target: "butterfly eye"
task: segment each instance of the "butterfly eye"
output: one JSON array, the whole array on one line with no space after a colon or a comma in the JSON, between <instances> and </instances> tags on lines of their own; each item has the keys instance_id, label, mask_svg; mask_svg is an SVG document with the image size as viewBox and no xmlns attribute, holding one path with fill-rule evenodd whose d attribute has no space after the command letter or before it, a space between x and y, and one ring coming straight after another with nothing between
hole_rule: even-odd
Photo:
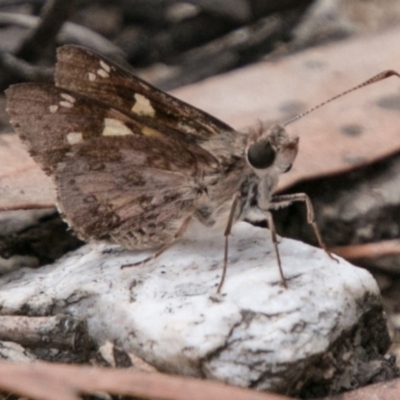
<instances>
[{"instance_id":1,"label":"butterfly eye","mask_svg":"<svg viewBox=\"0 0 400 400\"><path fill-rule=\"evenodd\" d=\"M266 141L262 140L255 143L250 146L247 153L247 158L250 165L255 168L260 169L264 169L270 167L274 161L276 155L270 143Z\"/></svg>"}]
</instances>

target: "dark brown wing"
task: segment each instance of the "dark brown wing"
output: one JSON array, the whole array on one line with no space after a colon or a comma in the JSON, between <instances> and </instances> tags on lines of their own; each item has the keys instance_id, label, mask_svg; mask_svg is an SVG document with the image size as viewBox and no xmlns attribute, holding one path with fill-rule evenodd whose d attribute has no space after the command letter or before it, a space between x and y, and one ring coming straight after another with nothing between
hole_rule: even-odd
<instances>
[{"instance_id":1,"label":"dark brown wing","mask_svg":"<svg viewBox=\"0 0 400 400\"><path fill-rule=\"evenodd\" d=\"M182 152L183 157L190 155L196 163L207 165L213 164L215 160L209 153L193 143L184 142L174 136L173 132L169 135L165 135L164 132L159 132L155 126L146 125L139 116L132 118L115 109L97 101L73 92L50 85L28 83L11 86L6 92L7 98L7 111L10 117L10 122L20 137L24 141L33 157L47 173L52 174L55 170L58 163L63 161L67 152L75 145L93 138L93 145L101 155L108 150L103 143L109 143L103 140L108 137L114 139L125 136L131 136L134 142L139 137L148 138L148 146L143 145L147 141L141 140L143 153L158 149L157 141L167 140ZM163 155L168 158L168 153Z\"/></svg>"},{"instance_id":2,"label":"dark brown wing","mask_svg":"<svg viewBox=\"0 0 400 400\"><path fill-rule=\"evenodd\" d=\"M111 241L130 249L156 248L171 242L186 218L193 213L195 200L201 195L201 190L192 171L195 160L180 147L173 143L157 141L157 148L151 147L155 138L125 136L123 137L107 137L90 139L74 147L68 154L63 163L59 163L55 176L60 210L79 237L86 240L94 239Z\"/></svg>"},{"instance_id":3,"label":"dark brown wing","mask_svg":"<svg viewBox=\"0 0 400 400\"><path fill-rule=\"evenodd\" d=\"M155 129L168 135L173 131L184 140L191 141L205 140L221 132L234 130L231 127L210 115L163 92L134 76L109 60L85 48L70 45L59 48L57 54L56 85L98 100L133 117L140 116L147 125L156 127ZM165 129L169 128L169 132Z\"/></svg>"}]
</instances>

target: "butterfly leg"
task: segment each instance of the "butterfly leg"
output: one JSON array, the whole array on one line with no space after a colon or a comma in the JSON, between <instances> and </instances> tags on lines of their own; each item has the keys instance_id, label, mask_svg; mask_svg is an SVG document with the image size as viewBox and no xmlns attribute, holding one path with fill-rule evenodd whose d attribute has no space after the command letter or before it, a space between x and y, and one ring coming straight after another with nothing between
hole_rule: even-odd
<instances>
[{"instance_id":1,"label":"butterfly leg","mask_svg":"<svg viewBox=\"0 0 400 400\"><path fill-rule=\"evenodd\" d=\"M121 269L132 267L142 266L156 259L157 258L167 250L170 248L182 237L186 230L191 220L192 216L191 214L190 216L186 217L186 218L179 229L174 236L173 240L162 247L157 252L141 261L135 263L129 264L125 264L121 266Z\"/></svg>"},{"instance_id":2,"label":"butterfly leg","mask_svg":"<svg viewBox=\"0 0 400 400\"><path fill-rule=\"evenodd\" d=\"M271 236L271 240L274 246L276 256L279 270L281 279L281 283L283 287L287 288L287 285L286 280L284 276L283 271L280 255L278 246L278 242L276 232L275 226L271 212L267 211L266 210L265 214L270 232Z\"/></svg>"},{"instance_id":3,"label":"butterfly leg","mask_svg":"<svg viewBox=\"0 0 400 400\"><path fill-rule=\"evenodd\" d=\"M279 195L273 196L268 210L272 210L286 207L290 205L295 202L301 202L305 203L306 207L307 215L307 221L312 227L317 240L319 245L327 254L330 258L338 262L338 259L333 256L328 250L323 240L318 227L315 221L315 216L313 207L310 198L304 193L298 193L294 194L284 195Z\"/></svg>"},{"instance_id":4,"label":"butterfly leg","mask_svg":"<svg viewBox=\"0 0 400 400\"><path fill-rule=\"evenodd\" d=\"M228 239L231 233L231 231L233 224L235 212L238 202L240 198L240 196L238 193L234 195L229 216L227 225L224 234L225 238L224 255L223 269L221 278L217 289L217 293L220 293L221 290L225 279L227 269L228 257Z\"/></svg>"}]
</instances>

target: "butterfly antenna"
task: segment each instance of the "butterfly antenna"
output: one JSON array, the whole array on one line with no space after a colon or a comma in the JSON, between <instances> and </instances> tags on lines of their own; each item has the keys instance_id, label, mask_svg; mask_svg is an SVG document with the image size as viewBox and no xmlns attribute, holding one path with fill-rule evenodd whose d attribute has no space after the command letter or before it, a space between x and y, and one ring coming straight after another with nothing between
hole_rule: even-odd
<instances>
[{"instance_id":1,"label":"butterfly antenna","mask_svg":"<svg viewBox=\"0 0 400 400\"><path fill-rule=\"evenodd\" d=\"M339 98L359 89L369 85L380 81L392 76L396 76L400 77L399 73L393 70L388 70L382 72L371 78L358 85L335 96L327 100L308 110L293 117L282 124L284 127L300 119L314 111Z\"/></svg>"}]
</instances>

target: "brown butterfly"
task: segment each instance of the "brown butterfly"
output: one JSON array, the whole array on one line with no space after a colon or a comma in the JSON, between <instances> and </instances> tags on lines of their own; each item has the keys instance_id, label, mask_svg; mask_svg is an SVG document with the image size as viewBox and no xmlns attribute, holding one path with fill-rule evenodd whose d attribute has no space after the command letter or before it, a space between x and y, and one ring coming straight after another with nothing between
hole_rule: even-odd
<instances>
[{"instance_id":1,"label":"brown butterfly","mask_svg":"<svg viewBox=\"0 0 400 400\"><path fill-rule=\"evenodd\" d=\"M261 127L249 133L238 132L210 115L151 86L110 61L87 49L75 46L64 46L58 50L55 78L55 85L30 83L14 85L7 90L7 109L12 125L35 160L54 180L57 186L58 208L78 237L84 240L103 240L118 244L128 249L158 249L155 254L137 265L155 258L182 237L191 220L196 219L210 228L223 229L226 239L223 274L218 289L222 287L228 259L228 238L233 222L244 219L254 221L267 220L276 251L282 282L286 286L279 255L271 211L289 205L295 201L306 202L308 222L312 225L321 247L326 249L314 220L313 206L305 193L273 196L280 175L290 170L298 151L298 137L289 137L283 126ZM358 86L364 86L398 73L387 71Z\"/></svg>"}]
</instances>

